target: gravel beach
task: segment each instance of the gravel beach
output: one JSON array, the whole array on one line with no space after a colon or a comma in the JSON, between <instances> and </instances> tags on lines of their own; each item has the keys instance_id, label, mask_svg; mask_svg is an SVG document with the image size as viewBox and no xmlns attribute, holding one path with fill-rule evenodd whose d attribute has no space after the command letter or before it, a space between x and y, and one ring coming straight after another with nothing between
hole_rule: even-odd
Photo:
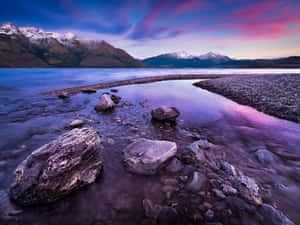
<instances>
[{"instance_id":1,"label":"gravel beach","mask_svg":"<svg viewBox=\"0 0 300 225\"><path fill-rule=\"evenodd\" d=\"M300 123L300 75L297 74L293 75L281 74L283 75L260 75L234 76L217 79L201 81L194 84L194 85L227 97L241 104L248 105L253 107L262 112L284 119Z\"/></svg>"}]
</instances>

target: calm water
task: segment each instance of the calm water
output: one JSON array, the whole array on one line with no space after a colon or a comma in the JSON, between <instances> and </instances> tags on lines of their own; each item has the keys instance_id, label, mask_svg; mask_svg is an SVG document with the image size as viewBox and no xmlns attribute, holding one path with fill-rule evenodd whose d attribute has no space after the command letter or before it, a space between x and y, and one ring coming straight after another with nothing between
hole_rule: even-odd
<instances>
[{"instance_id":1,"label":"calm water","mask_svg":"<svg viewBox=\"0 0 300 225\"><path fill-rule=\"evenodd\" d=\"M100 90L94 94L78 94L63 100L53 96L39 96L38 93L49 90L114 80L168 74L213 74L217 73L228 74L261 73L265 74L284 73L300 73L300 70L281 70L181 69L1 69L0 74L0 162L0 189L7 189L12 181L14 168L28 155L37 148L69 130L68 124L75 119L83 119L100 133L103 147L104 161L104 177L91 186L49 206L34 208L26 208L20 218L21 224L79 224L92 224L96 221L107 221L111 224L140 224L143 214L141 202L145 197L162 204L164 197L162 190L161 177L165 176L164 172L152 177L136 176L127 172L122 165L121 151L132 140L139 137L176 141L180 151L193 141L189 133L192 129L200 136L208 138L222 147L222 159L230 162L249 176L255 178L260 185L272 193L272 201L297 224L299 224L300 194L299 179L294 179L294 169L300 168L300 125L263 114L248 106L243 106L221 96L193 86L193 81L170 81L119 87L119 94L122 98L122 102L129 101L130 105L115 109L112 114L98 114L93 109L102 93L110 90ZM162 104L176 106L181 112L177 127L165 128L151 122L150 112L152 108ZM267 166L262 166L253 155L253 150L264 147L276 155L276 160ZM131 127L138 127L138 133ZM116 118L121 118L121 123L117 122Z\"/></svg>"}]
</instances>

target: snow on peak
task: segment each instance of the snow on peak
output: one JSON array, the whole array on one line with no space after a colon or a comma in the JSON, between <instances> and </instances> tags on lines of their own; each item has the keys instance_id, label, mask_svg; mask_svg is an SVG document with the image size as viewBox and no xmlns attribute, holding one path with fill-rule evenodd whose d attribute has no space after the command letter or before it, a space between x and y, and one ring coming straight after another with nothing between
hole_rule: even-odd
<instances>
[{"instance_id":1,"label":"snow on peak","mask_svg":"<svg viewBox=\"0 0 300 225\"><path fill-rule=\"evenodd\" d=\"M180 52L176 52L169 54L172 55L173 57L187 59L189 58L193 58L194 56L184 51L178 51Z\"/></svg>"},{"instance_id":2,"label":"snow on peak","mask_svg":"<svg viewBox=\"0 0 300 225\"><path fill-rule=\"evenodd\" d=\"M62 34L54 32L48 32L38 28L32 27L20 27L18 28L11 23L9 22L0 26L0 34L11 35L23 35L29 39L32 43L40 43L41 40L47 39L51 39L51 38L55 39L62 44L66 45L71 44L72 44L75 39L77 39L77 38L74 34L69 32L65 34Z\"/></svg>"},{"instance_id":3,"label":"snow on peak","mask_svg":"<svg viewBox=\"0 0 300 225\"><path fill-rule=\"evenodd\" d=\"M0 34L13 35L15 35L20 34L20 33L17 27L12 24L13 23L7 22L0 26Z\"/></svg>"},{"instance_id":4,"label":"snow on peak","mask_svg":"<svg viewBox=\"0 0 300 225\"><path fill-rule=\"evenodd\" d=\"M207 59L229 59L228 57L223 55L217 54L213 52L208 52L208 53L201 55L197 58L202 59L204 60Z\"/></svg>"}]
</instances>

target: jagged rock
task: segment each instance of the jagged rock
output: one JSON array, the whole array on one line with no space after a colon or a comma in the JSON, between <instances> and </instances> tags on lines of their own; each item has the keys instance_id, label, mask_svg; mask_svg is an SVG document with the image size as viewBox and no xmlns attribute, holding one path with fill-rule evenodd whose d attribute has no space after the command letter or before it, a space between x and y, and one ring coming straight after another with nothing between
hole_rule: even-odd
<instances>
[{"instance_id":1,"label":"jagged rock","mask_svg":"<svg viewBox=\"0 0 300 225\"><path fill-rule=\"evenodd\" d=\"M266 165L267 165L274 161L274 155L269 151L265 149L259 149L261 150L257 150L254 154L257 159L261 164Z\"/></svg>"},{"instance_id":2,"label":"jagged rock","mask_svg":"<svg viewBox=\"0 0 300 225\"><path fill-rule=\"evenodd\" d=\"M250 193L250 197L256 201L259 202L261 202L261 197L259 193L259 187L254 179L244 175L239 171L240 174L238 178L237 177L238 185L239 189L241 190L242 185L243 185L248 189Z\"/></svg>"},{"instance_id":3,"label":"jagged rock","mask_svg":"<svg viewBox=\"0 0 300 225\"><path fill-rule=\"evenodd\" d=\"M64 99L64 98L68 98L69 96L68 92L63 91L62 93L58 95L58 97Z\"/></svg>"},{"instance_id":4,"label":"jagged rock","mask_svg":"<svg viewBox=\"0 0 300 225\"><path fill-rule=\"evenodd\" d=\"M186 187L187 189L188 190L194 192L199 192L202 187L205 183L207 179L206 176L201 173L197 171L196 170L193 174L192 180L188 183Z\"/></svg>"},{"instance_id":5,"label":"jagged rock","mask_svg":"<svg viewBox=\"0 0 300 225\"><path fill-rule=\"evenodd\" d=\"M75 120L70 123L70 127L73 128L79 127L85 124L86 123L82 120Z\"/></svg>"},{"instance_id":6,"label":"jagged rock","mask_svg":"<svg viewBox=\"0 0 300 225\"><path fill-rule=\"evenodd\" d=\"M296 225L280 211L279 211L271 206L272 205L264 204L263 204L260 209L260 211L264 219L264 224L281 225Z\"/></svg>"},{"instance_id":7,"label":"jagged rock","mask_svg":"<svg viewBox=\"0 0 300 225\"><path fill-rule=\"evenodd\" d=\"M180 114L180 112L174 107L164 106L160 106L160 107L153 109L151 113L152 118L161 121L175 121L176 119Z\"/></svg>"},{"instance_id":8,"label":"jagged rock","mask_svg":"<svg viewBox=\"0 0 300 225\"><path fill-rule=\"evenodd\" d=\"M120 96L116 94L112 94L111 97L112 101L116 104L117 104L121 101L121 97Z\"/></svg>"},{"instance_id":9,"label":"jagged rock","mask_svg":"<svg viewBox=\"0 0 300 225\"><path fill-rule=\"evenodd\" d=\"M167 171L175 173L178 172L183 169L183 166L181 162L176 158L174 158L166 168Z\"/></svg>"},{"instance_id":10,"label":"jagged rock","mask_svg":"<svg viewBox=\"0 0 300 225\"><path fill-rule=\"evenodd\" d=\"M100 145L100 139L96 131L90 128L84 128L80 129L76 128L60 136L55 140L41 147L33 152L19 165L15 171L15 178L10 190L11 198L24 205L28 205L52 202L68 194L73 191L89 184L93 183L100 174L102 170L102 165Z\"/></svg>"},{"instance_id":11,"label":"jagged rock","mask_svg":"<svg viewBox=\"0 0 300 225\"><path fill-rule=\"evenodd\" d=\"M95 110L98 111L106 111L114 109L115 105L115 104L112 100L109 95L105 94L103 94L100 99L100 102L95 106Z\"/></svg>"},{"instance_id":12,"label":"jagged rock","mask_svg":"<svg viewBox=\"0 0 300 225\"><path fill-rule=\"evenodd\" d=\"M123 151L124 155L124 162L128 170L135 173L147 175L151 175L156 173L160 168L164 166L167 161L173 157L174 157L177 151L177 147L176 143L167 141L151 140L140 138L131 144L126 147Z\"/></svg>"}]
</instances>

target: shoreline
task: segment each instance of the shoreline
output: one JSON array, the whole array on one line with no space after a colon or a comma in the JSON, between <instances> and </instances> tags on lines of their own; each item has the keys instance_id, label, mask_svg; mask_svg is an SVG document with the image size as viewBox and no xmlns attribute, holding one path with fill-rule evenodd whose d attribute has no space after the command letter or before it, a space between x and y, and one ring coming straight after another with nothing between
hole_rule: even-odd
<instances>
[{"instance_id":1,"label":"shoreline","mask_svg":"<svg viewBox=\"0 0 300 225\"><path fill-rule=\"evenodd\" d=\"M280 75L250 75L227 77L218 79L201 81L194 84L196 86L207 90L224 96L240 104L250 106L261 112L283 119L289 120L300 124L300 96L299 92L300 82L300 74L282 74Z\"/></svg>"},{"instance_id":2,"label":"shoreline","mask_svg":"<svg viewBox=\"0 0 300 225\"><path fill-rule=\"evenodd\" d=\"M63 93L63 92L67 92L69 94L76 94L81 92L85 89L100 89L109 88L128 85L140 84L156 82L162 81L173 80L182 80L203 79L214 79L226 77L230 76L237 76L235 75L226 75L210 74L206 75L200 74L202 75L196 74L187 74L185 75L171 75L153 76L138 78L129 79L118 81L107 82L95 84L79 86L75 87L60 89L41 93L41 95L59 95Z\"/></svg>"}]
</instances>

